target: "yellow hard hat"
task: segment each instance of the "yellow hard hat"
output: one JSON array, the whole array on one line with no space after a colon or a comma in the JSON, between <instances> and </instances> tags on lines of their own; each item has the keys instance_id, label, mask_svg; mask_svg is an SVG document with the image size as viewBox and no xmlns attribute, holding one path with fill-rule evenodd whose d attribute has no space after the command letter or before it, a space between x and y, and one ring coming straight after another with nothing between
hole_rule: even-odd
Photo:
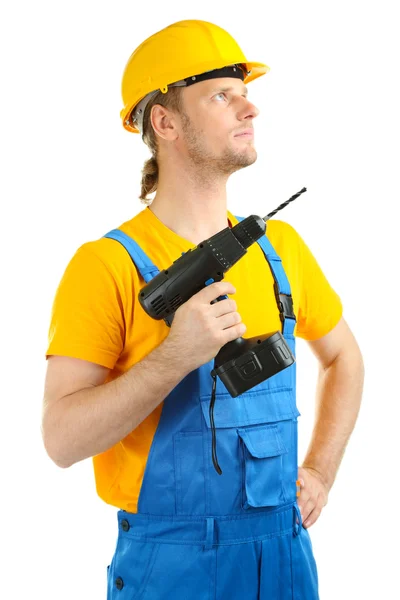
<instances>
[{"instance_id":1,"label":"yellow hard hat","mask_svg":"<svg viewBox=\"0 0 400 600\"><path fill-rule=\"evenodd\" d=\"M125 68L122 80L122 98L124 106L120 113L123 125L129 132L140 133L145 106L154 94L160 91L166 94L169 85L186 85L215 76L236 76L236 66L245 72L241 77L245 84L268 72L270 68L262 63L248 61L232 36L219 26L205 21L197 20L185 20L173 24L156 33L143 42L131 55ZM203 76L200 80L199 75L221 69L231 65L232 73L221 71L222 74ZM141 108L137 111L133 121L132 114L142 100Z\"/></svg>"}]
</instances>

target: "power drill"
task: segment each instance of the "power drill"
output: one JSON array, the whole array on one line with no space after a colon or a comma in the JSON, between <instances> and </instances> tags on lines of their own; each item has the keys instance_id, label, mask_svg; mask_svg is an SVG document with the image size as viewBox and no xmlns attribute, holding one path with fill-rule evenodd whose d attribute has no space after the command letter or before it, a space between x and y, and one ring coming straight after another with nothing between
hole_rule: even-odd
<instances>
[{"instance_id":1,"label":"power drill","mask_svg":"<svg viewBox=\"0 0 400 600\"><path fill-rule=\"evenodd\" d=\"M252 214L231 228L227 227L183 254L167 269L160 272L141 290L138 297L141 305L148 315L157 320L163 319L170 328L175 312L181 305L206 286L222 280L226 272L241 258L245 255L249 247L265 234L267 221L275 214L306 191L305 187L300 191L263 218ZM294 363L295 358L280 331L250 338L240 337L224 345L214 359L212 400L210 406L210 419L213 432L213 462L218 473L222 474L216 458L215 445L215 431L213 413L215 398L216 376L219 376L232 397L236 397ZM211 304L229 298L226 294L216 299Z\"/></svg>"}]
</instances>

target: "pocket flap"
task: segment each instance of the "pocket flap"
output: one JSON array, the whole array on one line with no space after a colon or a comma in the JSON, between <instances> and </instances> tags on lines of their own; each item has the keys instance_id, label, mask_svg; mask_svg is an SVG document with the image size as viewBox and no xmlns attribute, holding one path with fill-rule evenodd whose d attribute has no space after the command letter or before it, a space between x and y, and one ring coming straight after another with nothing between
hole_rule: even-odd
<instances>
[{"instance_id":1,"label":"pocket flap","mask_svg":"<svg viewBox=\"0 0 400 600\"><path fill-rule=\"evenodd\" d=\"M295 393L289 387L283 387L272 389L265 389L260 386L237 397L232 397L227 393L218 393L216 399L214 409L214 420L216 428L224 428L241 427L263 423L268 423L297 418L300 414L296 405ZM210 395L200 396L201 406L207 426L211 427L209 414L210 402Z\"/></svg>"},{"instance_id":2,"label":"pocket flap","mask_svg":"<svg viewBox=\"0 0 400 600\"><path fill-rule=\"evenodd\" d=\"M279 431L277 425L266 425L255 428L238 429L238 434L243 441L246 447L252 456L256 458L263 458L282 455L288 452L288 451L283 442Z\"/></svg>"}]
</instances>

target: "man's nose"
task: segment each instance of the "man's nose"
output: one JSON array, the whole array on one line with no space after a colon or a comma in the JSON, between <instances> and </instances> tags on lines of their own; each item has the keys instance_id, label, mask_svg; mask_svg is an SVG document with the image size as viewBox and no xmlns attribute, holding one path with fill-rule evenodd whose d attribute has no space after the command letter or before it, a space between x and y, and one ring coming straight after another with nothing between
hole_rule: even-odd
<instances>
[{"instance_id":1,"label":"man's nose","mask_svg":"<svg viewBox=\"0 0 400 600\"><path fill-rule=\"evenodd\" d=\"M241 109L240 112L240 117L241 119L252 118L252 119L258 116L260 112L260 110L251 102L246 98L243 98L244 102L244 104Z\"/></svg>"}]
</instances>

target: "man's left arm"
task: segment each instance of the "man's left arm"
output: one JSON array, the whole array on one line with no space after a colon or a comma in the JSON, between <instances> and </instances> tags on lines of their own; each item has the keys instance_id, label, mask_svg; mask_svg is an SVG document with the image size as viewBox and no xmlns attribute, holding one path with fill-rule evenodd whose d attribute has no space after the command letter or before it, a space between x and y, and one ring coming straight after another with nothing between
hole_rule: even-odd
<instances>
[{"instance_id":1,"label":"man's left arm","mask_svg":"<svg viewBox=\"0 0 400 600\"><path fill-rule=\"evenodd\" d=\"M320 339L307 342L319 362L319 371L317 385L315 423L309 446L303 462L298 471L301 487L300 495L297 502L302 514L303 527L309 527L317 520L328 499L328 494L333 484L351 434L356 422L361 402L364 378L364 365L359 347L343 316L334 329Z\"/></svg>"}]
</instances>

